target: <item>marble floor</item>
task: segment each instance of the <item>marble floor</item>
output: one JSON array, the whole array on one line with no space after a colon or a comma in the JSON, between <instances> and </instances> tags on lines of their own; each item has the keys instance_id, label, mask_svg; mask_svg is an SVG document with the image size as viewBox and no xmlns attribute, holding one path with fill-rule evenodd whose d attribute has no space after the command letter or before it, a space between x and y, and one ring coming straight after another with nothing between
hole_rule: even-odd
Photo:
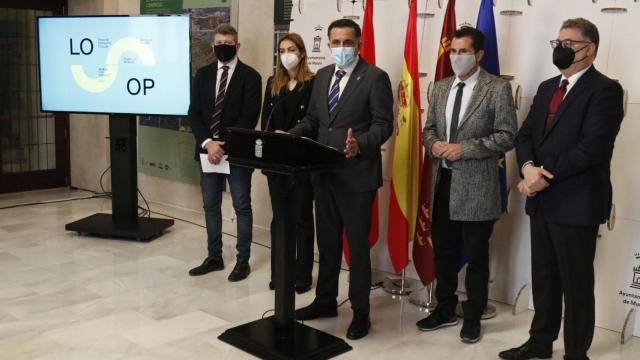
<instances>
[{"instance_id":1,"label":"marble floor","mask_svg":"<svg viewBox=\"0 0 640 360\"><path fill-rule=\"evenodd\" d=\"M111 201L103 199L85 199L91 193L59 189L0 196L0 359L74 359L249 359L253 357L216 339L225 329L259 318L273 307L274 298L267 286L270 275L268 233L255 229L251 263L253 271L247 280L232 284L225 279L234 262L234 224L225 222L224 253L227 270L200 277L189 277L187 271L201 261L205 253L205 239L202 214L150 203L153 210L193 222L178 221L166 234L148 244L86 237L64 231L64 224L95 213L109 211ZM532 311L513 316L508 305L496 304L499 316L483 323L483 339L473 346L460 343L458 336L460 325L430 333L422 333L416 329L415 322L426 315L406 300L395 299L379 289L371 293L373 326L370 335L360 341L347 341L355 349L339 357L343 359L496 359L500 350L518 345L526 339ZM620 333L596 328L594 343L590 354L592 359L639 359L640 342L637 338L624 345L619 344ZM343 338L352 316L348 303L339 308L340 317L306 322L311 326ZM313 291L296 298L297 306L306 305L313 299ZM342 273L339 302L346 298L347 274ZM563 345L561 340L556 343L553 359L562 359ZM38 205L6 208L12 205L41 201L50 202ZM51 202L73 198L77 200L63 202Z\"/></svg>"}]
</instances>

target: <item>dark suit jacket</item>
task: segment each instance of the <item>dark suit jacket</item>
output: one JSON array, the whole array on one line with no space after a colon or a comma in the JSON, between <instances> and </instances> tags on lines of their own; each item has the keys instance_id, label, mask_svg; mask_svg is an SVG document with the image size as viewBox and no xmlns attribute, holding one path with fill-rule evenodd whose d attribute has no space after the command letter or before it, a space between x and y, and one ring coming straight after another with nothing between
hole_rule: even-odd
<instances>
[{"instance_id":1,"label":"dark suit jacket","mask_svg":"<svg viewBox=\"0 0 640 360\"><path fill-rule=\"evenodd\" d=\"M566 96L556 114L550 129L545 132L544 125L552 95L560 83L560 76L544 81L539 87L528 115L522 126L516 139L517 158L520 168L526 161L533 161L536 166L542 166L554 175L549 187L536 195L527 199L526 206L527 214L532 215L537 211L544 211L551 221L562 224L575 225L590 225L603 223L609 215L612 199L612 188L610 180L610 164L615 142L623 116L623 91L620 85L599 72L592 66L580 78Z\"/></svg>"},{"instance_id":2,"label":"dark suit jacket","mask_svg":"<svg viewBox=\"0 0 640 360\"><path fill-rule=\"evenodd\" d=\"M330 65L320 69L316 75L307 114L299 124L288 132L315 139L319 142L340 150L344 150L348 129L352 128L353 136L357 139L361 153L353 159L345 159L343 165L331 170L314 174L311 181L328 181L330 186L337 192L353 192L372 191L382 186L381 146L393 132L393 96L388 75L382 70L358 58L358 63L350 76L341 96L333 116L329 117L328 106L328 95L331 78L335 70L335 65Z\"/></svg>"},{"instance_id":3,"label":"dark suit jacket","mask_svg":"<svg viewBox=\"0 0 640 360\"><path fill-rule=\"evenodd\" d=\"M261 100L261 76L252 68L239 61L227 86L223 106L220 134L224 142L225 127L238 127L252 129L256 127L260 112ZM212 121L213 110L215 99L215 88L217 81L217 61L199 69L196 74L191 93L191 101L188 116L195 139L195 159L199 159L199 153L207 153L201 147L202 142L211 137L210 128Z\"/></svg>"},{"instance_id":4,"label":"dark suit jacket","mask_svg":"<svg viewBox=\"0 0 640 360\"><path fill-rule=\"evenodd\" d=\"M271 95L272 88L273 76L270 76L267 82L262 110L261 125L261 130L270 131L280 130L287 131L302 121L307 112L313 85L313 78L308 80L301 84L300 83L291 91L283 89L278 95L274 96ZM267 123L269 121L269 129L266 129Z\"/></svg>"}]
</instances>

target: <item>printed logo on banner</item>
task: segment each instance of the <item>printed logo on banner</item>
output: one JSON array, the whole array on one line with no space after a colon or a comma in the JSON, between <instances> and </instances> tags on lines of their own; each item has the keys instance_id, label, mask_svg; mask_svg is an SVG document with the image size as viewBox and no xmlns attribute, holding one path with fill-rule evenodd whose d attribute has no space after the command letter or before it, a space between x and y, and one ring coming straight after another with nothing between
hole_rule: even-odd
<instances>
[{"instance_id":1,"label":"printed logo on banner","mask_svg":"<svg viewBox=\"0 0 640 360\"><path fill-rule=\"evenodd\" d=\"M640 289L640 263L639 265L633 268L633 278L632 282L630 286L636 289ZM636 260L640 260L640 253L636 253L634 256Z\"/></svg>"},{"instance_id":2,"label":"printed logo on banner","mask_svg":"<svg viewBox=\"0 0 640 360\"><path fill-rule=\"evenodd\" d=\"M625 290L627 291L620 290L618 295L622 297L622 303L626 305L631 305L640 308L640 252L636 252L633 256L634 258L632 271L632 275L631 282L629 286L630 290Z\"/></svg>"},{"instance_id":3,"label":"printed logo on banner","mask_svg":"<svg viewBox=\"0 0 640 360\"><path fill-rule=\"evenodd\" d=\"M314 29L313 48L312 52L321 52L321 48L322 34L323 27L321 26L316 26Z\"/></svg>"},{"instance_id":4,"label":"printed logo on banner","mask_svg":"<svg viewBox=\"0 0 640 360\"><path fill-rule=\"evenodd\" d=\"M312 55L308 57L308 64L313 71L317 71L320 67L324 66L326 61L326 57L322 53L322 43L324 26L318 25L313 28L313 38Z\"/></svg>"}]
</instances>

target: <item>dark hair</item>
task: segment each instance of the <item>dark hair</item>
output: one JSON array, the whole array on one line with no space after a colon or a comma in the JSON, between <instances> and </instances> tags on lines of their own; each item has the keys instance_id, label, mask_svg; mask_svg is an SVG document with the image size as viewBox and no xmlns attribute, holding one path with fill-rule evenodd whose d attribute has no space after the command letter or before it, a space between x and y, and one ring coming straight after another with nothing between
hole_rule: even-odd
<instances>
[{"instance_id":1,"label":"dark hair","mask_svg":"<svg viewBox=\"0 0 640 360\"><path fill-rule=\"evenodd\" d=\"M232 35L234 38L237 43L238 38L238 34L237 30L231 25L229 24L220 24L214 31L214 37L216 34L225 35Z\"/></svg>"},{"instance_id":2,"label":"dark hair","mask_svg":"<svg viewBox=\"0 0 640 360\"><path fill-rule=\"evenodd\" d=\"M475 28L468 26L463 26L455 31L452 38L457 38L459 39L465 37L470 37L472 41L472 46L476 52L481 51L479 50L484 50L484 46L485 38L483 33Z\"/></svg>"},{"instance_id":3,"label":"dark hair","mask_svg":"<svg viewBox=\"0 0 640 360\"><path fill-rule=\"evenodd\" d=\"M327 34L330 37L331 30L334 28L350 28L354 29L355 35L357 40L361 39L361 29L359 25L357 23L350 19L339 19L334 21L330 24L328 29Z\"/></svg>"},{"instance_id":4,"label":"dark hair","mask_svg":"<svg viewBox=\"0 0 640 360\"><path fill-rule=\"evenodd\" d=\"M564 21L560 30L569 28L576 29L580 30L582 36L592 42L596 45L596 54L599 46L599 33L597 27L591 22L583 18L577 18L573 19L569 19Z\"/></svg>"}]
</instances>

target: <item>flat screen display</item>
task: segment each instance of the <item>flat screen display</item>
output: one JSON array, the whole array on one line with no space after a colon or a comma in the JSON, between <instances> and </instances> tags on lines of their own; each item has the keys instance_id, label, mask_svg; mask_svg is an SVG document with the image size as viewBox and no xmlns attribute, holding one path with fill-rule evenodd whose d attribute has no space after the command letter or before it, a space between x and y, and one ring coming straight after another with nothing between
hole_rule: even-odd
<instances>
[{"instance_id":1,"label":"flat screen display","mask_svg":"<svg viewBox=\"0 0 640 360\"><path fill-rule=\"evenodd\" d=\"M38 35L41 106L43 112L64 112L122 114L187 115L190 99L190 23L188 15L170 16L104 16L82 17L38 17Z\"/></svg>"}]
</instances>

